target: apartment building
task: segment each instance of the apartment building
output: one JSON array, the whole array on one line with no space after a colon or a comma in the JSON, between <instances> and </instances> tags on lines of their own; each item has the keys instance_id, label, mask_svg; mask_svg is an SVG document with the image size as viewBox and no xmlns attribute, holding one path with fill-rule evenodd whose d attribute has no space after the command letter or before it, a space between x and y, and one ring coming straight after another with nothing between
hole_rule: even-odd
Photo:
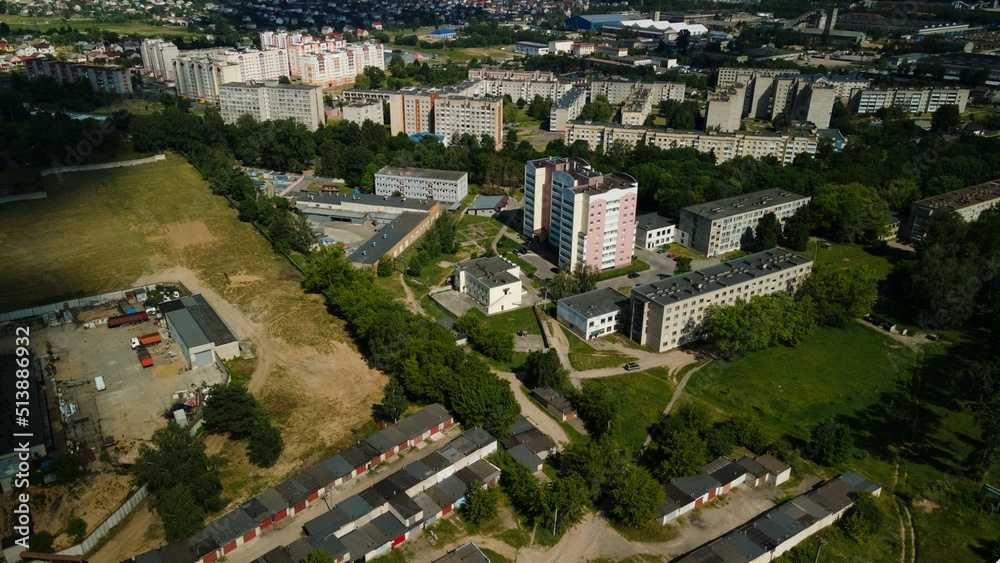
<instances>
[{"instance_id":1,"label":"apartment building","mask_svg":"<svg viewBox=\"0 0 1000 563\"><path fill-rule=\"evenodd\" d=\"M631 292L631 320L630 335L633 341L657 351L662 352L698 340L702 337L701 325L706 309L711 305L731 305L738 299L748 300L755 296L782 292L794 293L812 268L812 261L797 254L777 248L634 287Z\"/></svg>"},{"instance_id":2,"label":"apartment building","mask_svg":"<svg viewBox=\"0 0 1000 563\"><path fill-rule=\"evenodd\" d=\"M469 134L478 139L488 136L493 139L496 151L503 147L502 98L480 98L450 94L438 97L434 102L433 113L433 133L443 136L448 141L459 135Z\"/></svg>"},{"instance_id":3,"label":"apartment building","mask_svg":"<svg viewBox=\"0 0 1000 563\"><path fill-rule=\"evenodd\" d=\"M573 87L554 102L551 108L549 123L549 131L554 132L565 132L568 122L579 117L586 102L587 98L587 93L585 89L577 87Z\"/></svg>"},{"instance_id":4,"label":"apartment building","mask_svg":"<svg viewBox=\"0 0 1000 563\"><path fill-rule=\"evenodd\" d=\"M59 84L65 84L75 82L87 82L94 92L118 94L132 94L133 90L129 69L79 64L41 58L25 59L24 64L29 80L35 80L43 76L50 77Z\"/></svg>"},{"instance_id":5,"label":"apartment building","mask_svg":"<svg viewBox=\"0 0 1000 563\"><path fill-rule=\"evenodd\" d=\"M765 69L743 68L724 67L718 69L717 88L722 88L741 84L745 85L751 83L754 79L763 77L768 78L774 78L779 76L800 74L799 70L779 69Z\"/></svg>"},{"instance_id":6,"label":"apartment building","mask_svg":"<svg viewBox=\"0 0 1000 563\"><path fill-rule=\"evenodd\" d=\"M591 149L606 151L616 141L622 141L632 148L640 142L666 150L684 147L695 148L701 152L714 154L719 164L740 156L751 156L758 158L773 156L784 164L790 164L799 153L815 154L819 138L818 134L797 132L781 133L764 133L740 131L729 133L686 131L648 127L640 127L576 121L569 121L566 126L564 141L569 145L578 140L586 141Z\"/></svg>"},{"instance_id":7,"label":"apartment building","mask_svg":"<svg viewBox=\"0 0 1000 563\"><path fill-rule=\"evenodd\" d=\"M545 241L559 251L559 266L571 269L582 263L598 270L620 267L630 264L633 254L637 192L638 186L634 178L622 173L606 175L593 170L585 160L577 158L550 157L529 161L525 168L525 189L523 234L536 240Z\"/></svg>"},{"instance_id":8,"label":"apartment building","mask_svg":"<svg viewBox=\"0 0 1000 563\"><path fill-rule=\"evenodd\" d=\"M226 123L234 124L243 115L249 115L259 122L273 120L292 119L314 131L325 122L322 88L317 86L296 85L272 83L268 84L256 83L229 83L220 87L220 113Z\"/></svg>"},{"instance_id":9,"label":"apartment building","mask_svg":"<svg viewBox=\"0 0 1000 563\"><path fill-rule=\"evenodd\" d=\"M179 54L179 50L174 43L157 38L143 40L140 46L140 52L145 74L159 81L175 81L173 62Z\"/></svg>"},{"instance_id":10,"label":"apartment building","mask_svg":"<svg viewBox=\"0 0 1000 563\"><path fill-rule=\"evenodd\" d=\"M377 124L384 124L384 106L381 100L367 99L369 100L358 100L349 103L342 108L344 120L353 122L360 125L367 121L371 121Z\"/></svg>"},{"instance_id":11,"label":"apartment building","mask_svg":"<svg viewBox=\"0 0 1000 563\"><path fill-rule=\"evenodd\" d=\"M505 79L484 79L482 83L482 93L499 97L509 95L513 101L523 100L530 103L536 95L546 99L556 100L573 88L573 84L569 82L547 81L509 80Z\"/></svg>"},{"instance_id":12,"label":"apartment building","mask_svg":"<svg viewBox=\"0 0 1000 563\"><path fill-rule=\"evenodd\" d=\"M912 89L859 89L852 92L851 99L851 109L860 114L867 114L874 113L880 109L890 107L898 107L911 114L932 113L942 106L947 105L957 105L960 112L964 112L968 101L970 90L962 88L942 87L929 87Z\"/></svg>"},{"instance_id":13,"label":"apartment building","mask_svg":"<svg viewBox=\"0 0 1000 563\"><path fill-rule=\"evenodd\" d=\"M654 98L651 90L644 87L640 87L632 92L622 105L620 113L620 121L623 125L640 126L644 124L646 119L652 111L654 106Z\"/></svg>"},{"instance_id":14,"label":"apartment building","mask_svg":"<svg viewBox=\"0 0 1000 563\"><path fill-rule=\"evenodd\" d=\"M374 176L375 194L385 196L393 195L398 192L404 197L425 200L431 200L454 203L461 200L468 195L468 176L467 172L415 168L383 167Z\"/></svg>"},{"instance_id":15,"label":"apartment building","mask_svg":"<svg viewBox=\"0 0 1000 563\"><path fill-rule=\"evenodd\" d=\"M739 130L742 122L742 114L746 89L744 85L737 85L719 89L715 92L708 95L706 110L706 131L733 132Z\"/></svg>"},{"instance_id":16,"label":"apartment building","mask_svg":"<svg viewBox=\"0 0 1000 563\"><path fill-rule=\"evenodd\" d=\"M645 89L651 93L651 104L656 105L663 101L672 100L681 102L685 101L686 86L682 83L658 82L649 83L639 82L623 79L592 81L591 86L591 100L598 95L604 95L610 104L615 105L621 104L631 97L636 90Z\"/></svg>"},{"instance_id":17,"label":"apartment building","mask_svg":"<svg viewBox=\"0 0 1000 563\"><path fill-rule=\"evenodd\" d=\"M492 80L533 81L554 82L559 81L553 72L537 70L532 71L500 69L496 68L483 67L476 69L470 69L467 76L468 80L481 80L485 79Z\"/></svg>"},{"instance_id":18,"label":"apartment building","mask_svg":"<svg viewBox=\"0 0 1000 563\"><path fill-rule=\"evenodd\" d=\"M522 290L519 266L499 256L463 261L454 266L453 286L456 291L469 295L473 300L483 306L488 315L508 311L521 305Z\"/></svg>"},{"instance_id":19,"label":"apartment building","mask_svg":"<svg viewBox=\"0 0 1000 563\"><path fill-rule=\"evenodd\" d=\"M302 84L322 86L326 88L354 83L357 76L363 73L365 69L370 67L384 68L383 48L381 44L369 44L355 45L351 44L341 49L304 54L294 59L298 64L298 68L290 70L290 76L301 76Z\"/></svg>"},{"instance_id":20,"label":"apartment building","mask_svg":"<svg viewBox=\"0 0 1000 563\"><path fill-rule=\"evenodd\" d=\"M715 256L741 249L745 240L752 236L760 218L769 213L773 213L782 224L800 208L808 204L812 198L778 188L774 188L690 206L682 208L679 215L679 230L687 234L689 242L686 246L706 256Z\"/></svg>"},{"instance_id":21,"label":"apartment building","mask_svg":"<svg viewBox=\"0 0 1000 563\"><path fill-rule=\"evenodd\" d=\"M178 95L201 100L210 103L218 103L220 86L235 82L257 82L276 79L289 74L287 62L277 51L265 51L251 50L239 51L231 49L211 49L205 50L181 52L173 61L173 65Z\"/></svg>"},{"instance_id":22,"label":"apartment building","mask_svg":"<svg viewBox=\"0 0 1000 563\"><path fill-rule=\"evenodd\" d=\"M925 230L925 223L928 217L937 210L950 210L954 211L967 221L976 221L984 211L993 208L1000 207L1000 179L991 181L923 199L912 203L908 219L900 238L916 241L922 240Z\"/></svg>"}]
</instances>

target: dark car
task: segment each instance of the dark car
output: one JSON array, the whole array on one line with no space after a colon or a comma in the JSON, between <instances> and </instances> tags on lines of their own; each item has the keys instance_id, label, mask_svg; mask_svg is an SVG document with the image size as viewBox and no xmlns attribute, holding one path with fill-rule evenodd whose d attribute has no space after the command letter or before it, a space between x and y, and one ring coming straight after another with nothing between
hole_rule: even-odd
<instances>
[{"instance_id":1,"label":"dark car","mask_svg":"<svg viewBox=\"0 0 1000 563\"><path fill-rule=\"evenodd\" d=\"M635 272L628 274L627 278L630 279L634 279L640 277L640 274L636 272Z\"/></svg>"}]
</instances>

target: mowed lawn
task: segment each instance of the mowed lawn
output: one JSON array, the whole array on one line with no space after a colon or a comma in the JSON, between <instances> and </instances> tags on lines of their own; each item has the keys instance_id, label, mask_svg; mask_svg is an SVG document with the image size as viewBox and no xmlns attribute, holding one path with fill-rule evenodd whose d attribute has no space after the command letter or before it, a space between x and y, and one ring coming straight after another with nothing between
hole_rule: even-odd
<instances>
[{"instance_id":1,"label":"mowed lawn","mask_svg":"<svg viewBox=\"0 0 1000 563\"><path fill-rule=\"evenodd\" d=\"M297 274L285 260L277 256L251 225L238 221L236 212L223 198L214 195L195 169L179 156L170 153L165 161L133 167L67 174L43 178L49 198L0 205L0 284L5 290L0 297L0 310L7 311L127 288L142 276L178 266L190 269L225 298L270 321L284 316L310 322L272 324L275 333L293 343L314 342L317 336L343 340L343 323L327 314L318 297L301 293ZM230 284L225 275L246 277Z\"/></svg>"},{"instance_id":2,"label":"mowed lawn","mask_svg":"<svg viewBox=\"0 0 1000 563\"><path fill-rule=\"evenodd\" d=\"M675 387L669 376L669 369L660 367L640 372L634 372L608 377L583 380L583 389L602 387L613 397L619 412L619 429L612 429L613 434L621 438L626 445L635 451L640 449L652 425L656 423L669 402Z\"/></svg>"},{"instance_id":3,"label":"mowed lawn","mask_svg":"<svg viewBox=\"0 0 1000 563\"><path fill-rule=\"evenodd\" d=\"M136 22L111 23L105 22L99 22L89 19L75 19L65 20L61 17L37 17L14 15L0 15L0 22L6 23L13 29L28 29L45 31L49 29L67 26L82 31L92 29L97 29L127 35L154 36L160 35L170 37L180 36L187 37L193 37L201 34L190 31L184 27L179 27Z\"/></svg>"}]
</instances>

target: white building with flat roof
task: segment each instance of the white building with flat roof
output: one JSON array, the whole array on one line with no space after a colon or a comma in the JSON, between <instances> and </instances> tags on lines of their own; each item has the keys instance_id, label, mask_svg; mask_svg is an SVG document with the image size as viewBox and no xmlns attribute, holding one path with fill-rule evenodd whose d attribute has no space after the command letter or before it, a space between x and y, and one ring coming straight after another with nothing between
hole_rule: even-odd
<instances>
[{"instance_id":1,"label":"white building with flat roof","mask_svg":"<svg viewBox=\"0 0 1000 563\"><path fill-rule=\"evenodd\" d=\"M460 201L468 195L468 172L439 170L416 168L385 167L374 174L375 190L376 195L389 196L398 193L404 197L425 200L432 200L452 203Z\"/></svg>"},{"instance_id":2,"label":"white building with flat roof","mask_svg":"<svg viewBox=\"0 0 1000 563\"><path fill-rule=\"evenodd\" d=\"M259 122L274 120L292 119L314 131L325 122L322 88L318 86L279 84L243 83L223 84L219 89L220 113L226 123L235 124L241 115L249 115Z\"/></svg>"},{"instance_id":3,"label":"white building with flat roof","mask_svg":"<svg viewBox=\"0 0 1000 563\"><path fill-rule=\"evenodd\" d=\"M468 295L485 308L487 314L494 314L510 310L521 305L522 290L519 266L501 257L487 257L460 262L454 266L453 288L457 291Z\"/></svg>"},{"instance_id":4,"label":"white building with flat roof","mask_svg":"<svg viewBox=\"0 0 1000 563\"><path fill-rule=\"evenodd\" d=\"M635 246L642 249L651 250L673 243L685 244L687 237L681 237L677 220L662 216L656 213L648 213L636 216L636 237Z\"/></svg>"},{"instance_id":5,"label":"white building with flat roof","mask_svg":"<svg viewBox=\"0 0 1000 563\"><path fill-rule=\"evenodd\" d=\"M607 335L617 331L622 318L622 311L629 306L629 297L611 288L603 288L561 299L557 303L557 320L569 328L584 340L589 340Z\"/></svg>"},{"instance_id":6,"label":"white building with flat roof","mask_svg":"<svg viewBox=\"0 0 1000 563\"><path fill-rule=\"evenodd\" d=\"M367 99L369 100L357 100L347 104L342 108L344 120L353 122L361 125L366 121L371 121L376 124L380 125L384 124L384 108L382 100Z\"/></svg>"}]
</instances>

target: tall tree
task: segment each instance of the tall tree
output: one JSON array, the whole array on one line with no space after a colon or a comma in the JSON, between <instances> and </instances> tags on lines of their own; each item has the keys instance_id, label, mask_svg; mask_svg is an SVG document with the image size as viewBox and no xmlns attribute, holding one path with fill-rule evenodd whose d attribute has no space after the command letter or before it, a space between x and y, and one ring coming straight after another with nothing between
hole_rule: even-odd
<instances>
[{"instance_id":1,"label":"tall tree","mask_svg":"<svg viewBox=\"0 0 1000 563\"><path fill-rule=\"evenodd\" d=\"M704 465L708 461L707 446L702 437L693 429L683 429L664 435L660 440L658 446L660 450L661 460L658 470L658 476L662 479L668 480L699 473Z\"/></svg>"},{"instance_id":2,"label":"tall tree","mask_svg":"<svg viewBox=\"0 0 1000 563\"><path fill-rule=\"evenodd\" d=\"M846 425L831 420L827 420L815 426L812 431L812 439L808 446L814 457L819 463L830 466L840 464L847 460L853 447L853 438L850 430Z\"/></svg>"},{"instance_id":3,"label":"tall tree","mask_svg":"<svg viewBox=\"0 0 1000 563\"><path fill-rule=\"evenodd\" d=\"M769 212L761 217L754 231L754 237L751 252L761 252L776 247L781 233L781 225L776 216L773 212Z\"/></svg>"},{"instance_id":4,"label":"tall tree","mask_svg":"<svg viewBox=\"0 0 1000 563\"><path fill-rule=\"evenodd\" d=\"M862 268L850 269L831 264L817 264L802 285L801 294L811 299L814 307L817 322L822 325L841 327L855 319L870 313L878 298L877 282L869 272Z\"/></svg>"},{"instance_id":5,"label":"tall tree","mask_svg":"<svg viewBox=\"0 0 1000 563\"><path fill-rule=\"evenodd\" d=\"M275 464L283 450L284 444L280 430L265 419L260 419L255 424L249 437L247 455L250 462L259 467L268 468Z\"/></svg>"},{"instance_id":6,"label":"tall tree","mask_svg":"<svg viewBox=\"0 0 1000 563\"><path fill-rule=\"evenodd\" d=\"M875 189L857 182L845 184L828 184L819 188L814 195L811 203L812 209L817 219L817 223L829 237L838 242L857 242L870 243L882 239L888 232L888 205L879 196Z\"/></svg>"},{"instance_id":7,"label":"tall tree","mask_svg":"<svg viewBox=\"0 0 1000 563\"><path fill-rule=\"evenodd\" d=\"M646 469L635 465L630 465L624 474L619 476L610 490L611 508L611 513L618 521L627 526L639 526L656 516L663 501L664 495L664 489L649 473Z\"/></svg>"},{"instance_id":8,"label":"tall tree","mask_svg":"<svg viewBox=\"0 0 1000 563\"><path fill-rule=\"evenodd\" d=\"M500 496L499 489L495 487L488 488L480 482L476 482L471 487L466 499L466 503L461 507L460 512L463 518L470 523L476 525L481 525L495 518L498 514Z\"/></svg>"}]
</instances>

